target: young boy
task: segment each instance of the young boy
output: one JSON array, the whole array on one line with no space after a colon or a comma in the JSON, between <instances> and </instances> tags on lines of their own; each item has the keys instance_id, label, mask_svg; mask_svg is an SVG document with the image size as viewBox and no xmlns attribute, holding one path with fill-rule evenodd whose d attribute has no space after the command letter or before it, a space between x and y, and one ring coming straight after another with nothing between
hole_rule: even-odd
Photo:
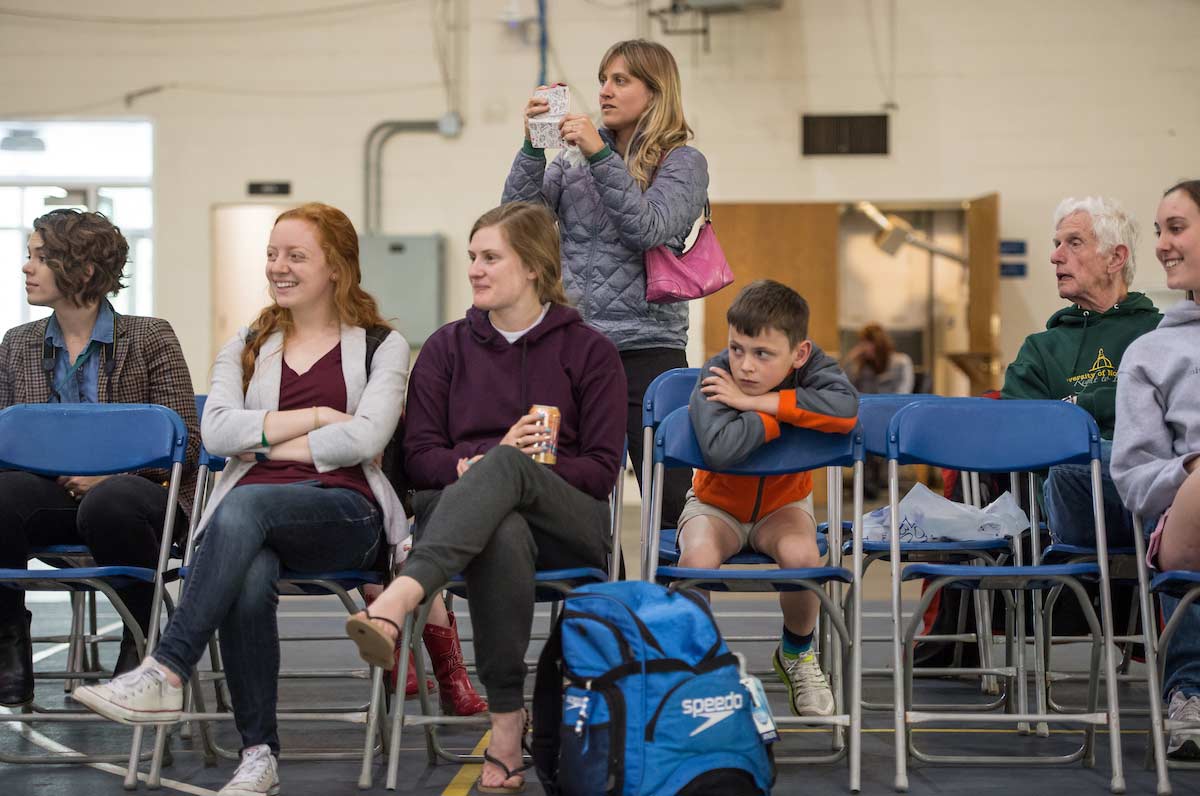
<instances>
[{"instance_id":1,"label":"young boy","mask_svg":"<svg viewBox=\"0 0 1200 796\"><path fill-rule=\"evenodd\" d=\"M780 435L780 422L827 432L846 433L855 427L859 398L837 362L807 339L809 311L806 301L790 287L767 279L747 286L736 298L727 313L729 348L708 361L690 398L689 413L706 463L716 470L728 468ZM785 568L820 567L812 505L812 473L763 477L732 476L697 470L679 521L680 567L715 568L748 545ZM819 605L817 596L808 591L780 593L784 622L780 644L773 657L774 669L788 688L793 714L831 716L835 706L832 691L814 656L812 642Z\"/></svg>"}]
</instances>

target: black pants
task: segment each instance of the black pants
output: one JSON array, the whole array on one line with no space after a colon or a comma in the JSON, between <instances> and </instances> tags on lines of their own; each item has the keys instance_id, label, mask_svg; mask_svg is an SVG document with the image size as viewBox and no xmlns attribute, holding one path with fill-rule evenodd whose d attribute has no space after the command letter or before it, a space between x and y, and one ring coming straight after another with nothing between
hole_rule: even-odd
<instances>
[{"instance_id":1,"label":"black pants","mask_svg":"<svg viewBox=\"0 0 1200 796\"><path fill-rule=\"evenodd\" d=\"M168 489L139 476L123 474L107 477L76 502L54 479L18 471L0 472L0 567L26 569L28 552L31 547L58 544L87 544L98 566L121 565L156 568L163 521L168 499ZM153 600L153 584L140 584L118 592L144 631L148 626ZM24 592L0 587L0 623L21 617L24 608ZM187 529L187 520L182 511L176 508L175 529L181 532Z\"/></svg>"},{"instance_id":2,"label":"black pants","mask_svg":"<svg viewBox=\"0 0 1200 796\"><path fill-rule=\"evenodd\" d=\"M466 580L478 670L493 712L509 712L522 708L526 669L524 658L530 638L534 607L534 570L581 567L605 567L608 548L609 505L580 491L512 446L497 446L469 469L459 481L441 491L429 490L416 493L413 503L418 522L417 539L402 572L420 582L427 596L441 590L450 579L461 572Z\"/></svg>"},{"instance_id":3,"label":"black pants","mask_svg":"<svg viewBox=\"0 0 1200 796\"><path fill-rule=\"evenodd\" d=\"M642 403L646 390L655 377L670 369L688 367L684 350L667 348L651 348L620 352L628 384L627 436L629 456L640 488L644 496L644 487L642 483L642 458L644 454L642 419ZM664 527L674 527L685 503L686 494L691 485L692 471L688 468L669 469L665 472L662 507L662 522Z\"/></svg>"}]
</instances>

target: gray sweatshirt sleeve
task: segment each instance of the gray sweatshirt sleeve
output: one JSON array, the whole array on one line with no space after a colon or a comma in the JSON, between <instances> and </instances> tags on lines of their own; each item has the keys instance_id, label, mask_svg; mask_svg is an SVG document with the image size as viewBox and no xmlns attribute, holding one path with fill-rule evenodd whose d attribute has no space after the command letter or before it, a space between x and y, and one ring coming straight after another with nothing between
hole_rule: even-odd
<instances>
[{"instance_id":1,"label":"gray sweatshirt sleeve","mask_svg":"<svg viewBox=\"0 0 1200 796\"><path fill-rule=\"evenodd\" d=\"M1165 419L1165 405L1163 395L1138 362L1132 345L1123 358L1120 366L1116 396L1116 418L1110 474L1127 508L1149 519L1159 515L1170 506L1188 474L1183 465L1196 454L1180 456L1175 453L1172 432Z\"/></svg>"},{"instance_id":2,"label":"gray sweatshirt sleeve","mask_svg":"<svg viewBox=\"0 0 1200 796\"><path fill-rule=\"evenodd\" d=\"M766 433L763 419L755 412L742 412L732 408L719 401L710 401L701 390L702 380L711 374L709 368L718 367L728 371L730 366L727 354L721 353L705 363L689 400L689 414L705 463L716 472L741 462L765 442Z\"/></svg>"},{"instance_id":3,"label":"gray sweatshirt sleeve","mask_svg":"<svg viewBox=\"0 0 1200 796\"><path fill-rule=\"evenodd\" d=\"M391 438L403 411L410 353L409 344L399 332L392 331L376 351L366 385L355 411L353 420L331 424L308 433L308 441L314 465L320 473L367 462L382 452Z\"/></svg>"}]
</instances>

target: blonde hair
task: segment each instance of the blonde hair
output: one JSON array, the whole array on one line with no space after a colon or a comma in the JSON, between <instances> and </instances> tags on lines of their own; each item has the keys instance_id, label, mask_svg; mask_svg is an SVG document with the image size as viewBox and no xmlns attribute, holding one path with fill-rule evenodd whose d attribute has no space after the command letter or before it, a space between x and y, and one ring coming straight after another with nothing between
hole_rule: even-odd
<instances>
[{"instance_id":1,"label":"blonde hair","mask_svg":"<svg viewBox=\"0 0 1200 796\"><path fill-rule=\"evenodd\" d=\"M650 103L636 124L626 162L628 170L644 190L648 188L661 161L674 148L685 145L693 135L683 113L681 81L676 61L670 51L660 44L642 39L620 41L611 46L601 60L600 74L606 73L614 57L622 57L631 75L646 84L651 94Z\"/></svg>"},{"instance_id":2,"label":"blonde hair","mask_svg":"<svg viewBox=\"0 0 1200 796\"><path fill-rule=\"evenodd\" d=\"M559 235L554 214L543 205L524 202L511 202L490 210L478 218L471 230L468 243L480 229L494 226L499 227L507 242L520 259L522 264L535 274L535 287L539 302L566 305L568 301L563 288Z\"/></svg>"},{"instance_id":3,"label":"blonde hair","mask_svg":"<svg viewBox=\"0 0 1200 796\"><path fill-rule=\"evenodd\" d=\"M286 211L276 218L275 225L287 219L296 219L308 222L314 227L319 244L329 266L336 276L333 300L338 321L342 324L365 328L376 326L391 327L381 317L376 300L361 287L358 236L349 218L337 208L320 203L308 203ZM294 323L291 311L274 303L264 309L252 324L241 358L244 392L253 374L258 353L268 337L277 330L282 330L285 336L293 329Z\"/></svg>"}]
</instances>

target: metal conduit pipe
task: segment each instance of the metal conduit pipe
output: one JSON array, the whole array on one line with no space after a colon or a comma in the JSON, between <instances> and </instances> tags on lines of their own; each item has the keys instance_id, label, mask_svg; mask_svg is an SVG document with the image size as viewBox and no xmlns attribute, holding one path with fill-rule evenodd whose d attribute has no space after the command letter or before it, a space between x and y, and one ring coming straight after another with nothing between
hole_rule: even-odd
<instances>
[{"instance_id":1,"label":"metal conduit pipe","mask_svg":"<svg viewBox=\"0 0 1200 796\"><path fill-rule=\"evenodd\" d=\"M382 203L382 152L384 144L393 136L402 133L437 133L447 138L454 138L461 132L462 120L456 112L450 112L437 119L419 120L391 120L380 122L372 128L366 139L364 147L364 206L364 233L379 232Z\"/></svg>"}]
</instances>

